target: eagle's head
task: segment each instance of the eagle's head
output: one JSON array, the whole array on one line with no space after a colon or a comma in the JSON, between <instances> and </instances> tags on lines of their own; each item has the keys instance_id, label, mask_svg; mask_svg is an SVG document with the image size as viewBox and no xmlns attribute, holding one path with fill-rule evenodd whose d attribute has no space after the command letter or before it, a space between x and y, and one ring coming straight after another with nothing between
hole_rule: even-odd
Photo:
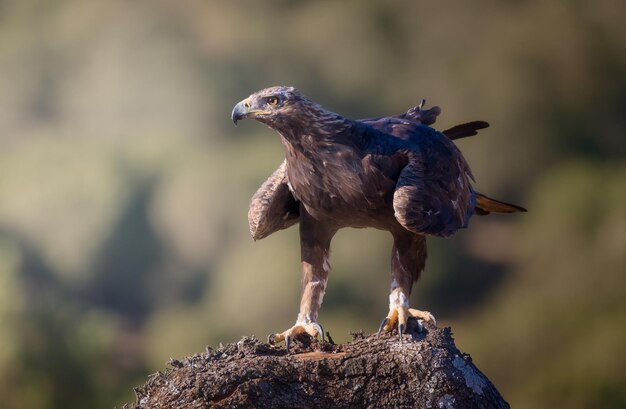
<instances>
[{"instance_id":1,"label":"eagle's head","mask_svg":"<svg viewBox=\"0 0 626 409\"><path fill-rule=\"evenodd\" d=\"M242 119L254 119L270 126L294 114L294 111L298 109L298 105L310 102L294 87L276 86L261 90L251 95L237 104L233 109L231 117L235 124Z\"/></svg>"},{"instance_id":2,"label":"eagle's head","mask_svg":"<svg viewBox=\"0 0 626 409\"><path fill-rule=\"evenodd\" d=\"M230 117L236 125L240 119L253 119L263 123L276 130L289 139L296 137L304 132L333 133L344 128L339 123L344 123L345 119L334 113L326 110L319 105L309 100L299 91L293 87L275 86L258 91L235 105Z\"/></svg>"}]
</instances>

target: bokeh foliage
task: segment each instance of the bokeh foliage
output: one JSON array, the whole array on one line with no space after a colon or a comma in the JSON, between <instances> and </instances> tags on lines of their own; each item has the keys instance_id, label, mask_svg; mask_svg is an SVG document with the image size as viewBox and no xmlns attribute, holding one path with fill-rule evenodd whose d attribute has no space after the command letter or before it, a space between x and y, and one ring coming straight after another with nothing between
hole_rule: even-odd
<instances>
[{"instance_id":1,"label":"bokeh foliage","mask_svg":"<svg viewBox=\"0 0 626 409\"><path fill-rule=\"evenodd\" d=\"M255 333L259 336L291 326L297 312L300 279L297 229L286 230L254 244L247 233L246 212L250 195L283 158L277 136L258 124L244 123L235 130L229 120L231 106L254 90L274 84L294 85L326 107L355 118L402 112L424 98L444 108L439 128L474 119L487 119L493 127L459 144L473 168L480 191L528 206L529 214L474 219L470 228L449 240L429 239L430 261L411 302L432 311L444 325L453 325L460 347L470 353L514 407L625 407L626 363L622 351L626 336L626 114L626 32L623 28L626 3L614 1L423 2L405 1L134 1L31 0L0 2L0 317L0 397L5 408L108 408L133 399L132 387L163 366L166 360ZM333 270L320 320L339 342L352 330L372 331L386 312L390 237L381 231L341 231L333 242Z\"/></svg>"}]
</instances>

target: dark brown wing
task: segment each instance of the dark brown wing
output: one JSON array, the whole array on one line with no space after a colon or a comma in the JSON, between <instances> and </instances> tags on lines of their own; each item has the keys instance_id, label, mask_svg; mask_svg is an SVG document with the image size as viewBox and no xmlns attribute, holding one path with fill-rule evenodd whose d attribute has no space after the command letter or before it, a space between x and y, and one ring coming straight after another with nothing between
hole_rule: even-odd
<instances>
[{"instance_id":1,"label":"dark brown wing","mask_svg":"<svg viewBox=\"0 0 626 409\"><path fill-rule=\"evenodd\" d=\"M393 205L396 218L403 227L415 233L426 233L441 236L448 236L467 225L476 205L476 196L470 184L471 173L465 160L452 141L440 133L428 128L422 127L419 133L413 135L412 140L417 140L419 148L408 152L408 163L400 173L394 194Z\"/></svg>"},{"instance_id":2,"label":"dark brown wing","mask_svg":"<svg viewBox=\"0 0 626 409\"><path fill-rule=\"evenodd\" d=\"M412 132L414 132L419 125L433 125L441 111L440 107L435 106L428 109L423 109L424 99L421 104L410 109L404 114L386 117L364 119L359 122L367 124L382 132L407 140ZM488 123L484 121L474 121L457 125L442 132L444 135L453 140L476 135L480 129L489 127Z\"/></svg>"},{"instance_id":3,"label":"dark brown wing","mask_svg":"<svg viewBox=\"0 0 626 409\"><path fill-rule=\"evenodd\" d=\"M441 109L437 106L424 110L422 107L425 101L423 100L421 104L410 109L406 113L398 115L385 117L362 119L359 122L369 125L381 132L402 138L402 132L401 128L412 128L419 124L428 125L432 125L436 120L437 116L441 113Z\"/></svg>"},{"instance_id":4,"label":"dark brown wing","mask_svg":"<svg viewBox=\"0 0 626 409\"><path fill-rule=\"evenodd\" d=\"M266 237L276 231L287 228L298 222L299 218L299 204L290 192L286 174L286 161L283 161L279 167L262 185L252 197L249 208L248 217L250 232L254 240L258 240Z\"/></svg>"}]
</instances>

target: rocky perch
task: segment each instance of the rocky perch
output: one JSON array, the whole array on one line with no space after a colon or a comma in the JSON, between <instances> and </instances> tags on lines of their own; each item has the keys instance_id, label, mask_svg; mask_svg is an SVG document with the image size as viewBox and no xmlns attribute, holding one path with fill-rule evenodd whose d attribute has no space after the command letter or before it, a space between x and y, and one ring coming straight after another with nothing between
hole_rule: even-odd
<instances>
[{"instance_id":1,"label":"rocky perch","mask_svg":"<svg viewBox=\"0 0 626 409\"><path fill-rule=\"evenodd\" d=\"M422 331L409 327L401 342L396 334L371 335L353 334L353 341L339 345L329 342L322 344L307 337L295 341L289 356L283 347L273 347L254 338L245 337L238 342L179 360L170 360L170 369L151 375L145 385L135 388L136 403L123 405L125 409L156 408L510 408L489 380L473 364L471 358L456 348L449 328L440 329L429 326Z\"/></svg>"}]
</instances>

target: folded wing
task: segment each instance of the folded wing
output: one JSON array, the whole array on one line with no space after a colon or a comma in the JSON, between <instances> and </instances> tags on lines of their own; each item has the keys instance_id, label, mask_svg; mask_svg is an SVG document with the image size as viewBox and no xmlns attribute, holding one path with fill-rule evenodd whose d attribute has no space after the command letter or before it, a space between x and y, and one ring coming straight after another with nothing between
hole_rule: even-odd
<instances>
[{"instance_id":1,"label":"folded wing","mask_svg":"<svg viewBox=\"0 0 626 409\"><path fill-rule=\"evenodd\" d=\"M393 203L395 217L404 228L415 233L424 233L446 237L467 225L476 205L476 195L470 184L471 174L467 163L451 140L430 128L422 128L420 134L412 136L419 139L419 149L408 152L408 163L400 173L394 194Z\"/></svg>"},{"instance_id":2,"label":"folded wing","mask_svg":"<svg viewBox=\"0 0 626 409\"><path fill-rule=\"evenodd\" d=\"M254 240L258 240L266 237L276 231L287 228L299 221L299 204L289 190L286 172L286 161L283 161L279 167L262 185L252 197L249 208L248 217L250 232Z\"/></svg>"}]
</instances>

